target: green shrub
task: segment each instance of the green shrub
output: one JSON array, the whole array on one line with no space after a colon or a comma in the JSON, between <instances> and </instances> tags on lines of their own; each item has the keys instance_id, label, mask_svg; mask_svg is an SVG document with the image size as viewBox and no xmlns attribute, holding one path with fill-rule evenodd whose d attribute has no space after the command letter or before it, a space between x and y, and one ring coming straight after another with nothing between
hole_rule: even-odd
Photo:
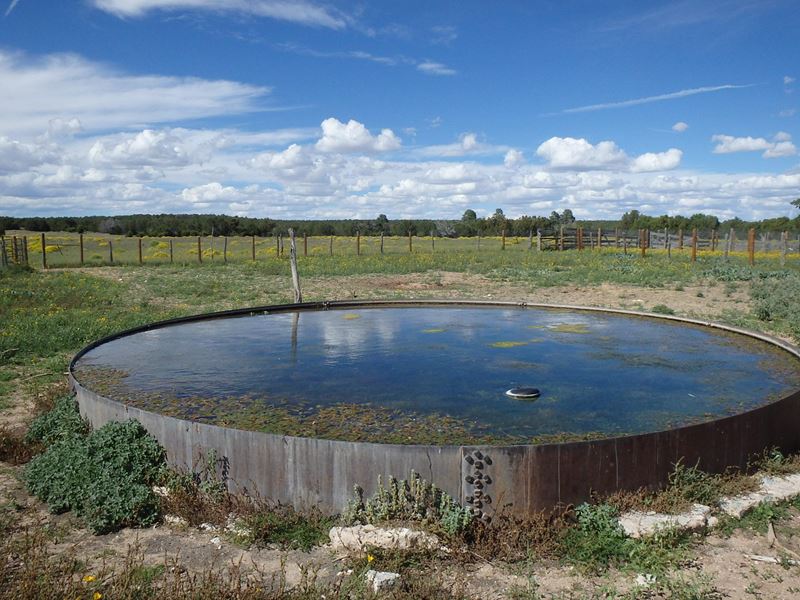
<instances>
[{"instance_id":1,"label":"green shrub","mask_svg":"<svg viewBox=\"0 0 800 600\"><path fill-rule=\"evenodd\" d=\"M87 525L96 533L105 533L126 526L148 526L158 519L158 501L151 487L157 480L165 465L164 452L155 439L136 420L123 423L112 422L86 436L76 435L66 437L56 442L45 452L31 461L24 474L29 490L47 504L52 511L57 513L72 510L86 521Z\"/></svg>"},{"instance_id":2,"label":"green shrub","mask_svg":"<svg viewBox=\"0 0 800 600\"><path fill-rule=\"evenodd\" d=\"M80 415L76 401L73 395L67 395L57 399L52 410L36 418L31 424L25 439L30 443L37 442L50 446L58 442L71 438L85 436L89 430L89 426Z\"/></svg>"},{"instance_id":3,"label":"green shrub","mask_svg":"<svg viewBox=\"0 0 800 600\"><path fill-rule=\"evenodd\" d=\"M675 310L663 304L659 304L652 307L651 312L659 314L670 315L675 315Z\"/></svg>"},{"instance_id":4,"label":"green shrub","mask_svg":"<svg viewBox=\"0 0 800 600\"><path fill-rule=\"evenodd\" d=\"M618 521L618 512L616 508L607 504L592 505L584 503L576 508L577 525L568 529L563 539L563 546L566 557L573 562L581 565L591 571L601 571L630 554L630 541Z\"/></svg>"}]
</instances>

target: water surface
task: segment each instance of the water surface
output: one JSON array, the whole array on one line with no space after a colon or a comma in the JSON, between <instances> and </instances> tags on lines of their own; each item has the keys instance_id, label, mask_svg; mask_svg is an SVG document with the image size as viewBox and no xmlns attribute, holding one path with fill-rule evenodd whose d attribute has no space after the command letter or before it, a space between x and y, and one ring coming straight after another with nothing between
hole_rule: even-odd
<instances>
[{"instance_id":1,"label":"water surface","mask_svg":"<svg viewBox=\"0 0 800 600\"><path fill-rule=\"evenodd\" d=\"M575 438L653 431L740 412L766 403L800 388L799 361L787 352L745 336L671 322L609 314L534 308L465 307L402 307L315 311L235 317L173 325L117 339L91 350L76 363L76 378L97 391L137 406L195 420L289 434L414 443L525 442L546 440L551 436ZM510 399L503 392L515 386L539 387L542 396L533 402Z\"/></svg>"}]
</instances>

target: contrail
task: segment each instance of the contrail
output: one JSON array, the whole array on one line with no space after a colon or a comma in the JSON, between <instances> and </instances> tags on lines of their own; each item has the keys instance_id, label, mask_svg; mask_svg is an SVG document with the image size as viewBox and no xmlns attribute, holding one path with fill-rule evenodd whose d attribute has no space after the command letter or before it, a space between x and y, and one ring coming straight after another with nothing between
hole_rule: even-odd
<instances>
[{"instance_id":1,"label":"contrail","mask_svg":"<svg viewBox=\"0 0 800 600\"><path fill-rule=\"evenodd\" d=\"M5 12L5 17L8 17L11 12L13 11L17 4L18 4L19 0L11 0L10 4Z\"/></svg>"},{"instance_id":2,"label":"contrail","mask_svg":"<svg viewBox=\"0 0 800 600\"><path fill-rule=\"evenodd\" d=\"M718 86L709 86L682 90L670 93L615 102L596 104L566 109L557 112L544 114L544 116L551 116L561 114L568 114L628 107L643 104L686 97L694 95L713 92L730 89L738 89L751 87L757 84L734 85L736 84L727 84Z\"/></svg>"}]
</instances>

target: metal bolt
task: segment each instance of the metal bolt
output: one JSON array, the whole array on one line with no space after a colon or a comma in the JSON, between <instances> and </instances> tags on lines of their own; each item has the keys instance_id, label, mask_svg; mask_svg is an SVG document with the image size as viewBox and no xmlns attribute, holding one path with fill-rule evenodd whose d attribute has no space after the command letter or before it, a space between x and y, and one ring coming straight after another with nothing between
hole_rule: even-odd
<instances>
[{"instance_id":1,"label":"metal bolt","mask_svg":"<svg viewBox=\"0 0 800 600\"><path fill-rule=\"evenodd\" d=\"M476 482L475 482L474 486L477 490L481 490L484 486L482 482L478 481Z\"/></svg>"},{"instance_id":2,"label":"metal bolt","mask_svg":"<svg viewBox=\"0 0 800 600\"><path fill-rule=\"evenodd\" d=\"M467 455L464 458L464 459L467 463L471 465L475 462L473 458L471 456Z\"/></svg>"},{"instance_id":3,"label":"metal bolt","mask_svg":"<svg viewBox=\"0 0 800 600\"><path fill-rule=\"evenodd\" d=\"M483 477L483 480L486 485L488 485L492 483L491 477L488 476L488 475Z\"/></svg>"},{"instance_id":4,"label":"metal bolt","mask_svg":"<svg viewBox=\"0 0 800 600\"><path fill-rule=\"evenodd\" d=\"M483 458L483 455L480 450L476 450L473 454L475 457L475 458L479 459L479 460Z\"/></svg>"},{"instance_id":5,"label":"metal bolt","mask_svg":"<svg viewBox=\"0 0 800 600\"><path fill-rule=\"evenodd\" d=\"M483 464L481 461L478 461L474 462L474 467L477 469L482 469L484 465Z\"/></svg>"},{"instance_id":6,"label":"metal bolt","mask_svg":"<svg viewBox=\"0 0 800 600\"><path fill-rule=\"evenodd\" d=\"M480 500L476 500L474 503L474 505L475 507L480 509L483 505L483 504Z\"/></svg>"},{"instance_id":7,"label":"metal bolt","mask_svg":"<svg viewBox=\"0 0 800 600\"><path fill-rule=\"evenodd\" d=\"M492 463L492 461L488 455L484 457L484 459L487 465L491 465Z\"/></svg>"},{"instance_id":8,"label":"metal bolt","mask_svg":"<svg viewBox=\"0 0 800 600\"><path fill-rule=\"evenodd\" d=\"M473 496L466 496L465 498L465 502L470 503L474 502L473 501Z\"/></svg>"},{"instance_id":9,"label":"metal bolt","mask_svg":"<svg viewBox=\"0 0 800 600\"><path fill-rule=\"evenodd\" d=\"M474 492L474 498L481 498L481 497L483 493L480 489Z\"/></svg>"},{"instance_id":10,"label":"metal bolt","mask_svg":"<svg viewBox=\"0 0 800 600\"><path fill-rule=\"evenodd\" d=\"M465 477L465 481L469 484L472 484L475 480L475 478L469 475Z\"/></svg>"},{"instance_id":11,"label":"metal bolt","mask_svg":"<svg viewBox=\"0 0 800 600\"><path fill-rule=\"evenodd\" d=\"M492 500L490 495L489 497L488 495L483 497L483 502L487 504L491 504Z\"/></svg>"}]
</instances>

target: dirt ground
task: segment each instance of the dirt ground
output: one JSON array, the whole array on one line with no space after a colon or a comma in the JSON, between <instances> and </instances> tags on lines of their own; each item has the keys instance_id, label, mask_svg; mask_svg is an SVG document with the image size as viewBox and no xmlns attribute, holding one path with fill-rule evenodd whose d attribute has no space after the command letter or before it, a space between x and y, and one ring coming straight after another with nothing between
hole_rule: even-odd
<instances>
[{"instance_id":1,"label":"dirt ground","mask_svg":"<svg viewBox=\"0 0 800 600\"><path fill-rule=\"evenodd\" d=\"M0 505L12 505L25 523L45 525L52 533L53 552L73 550L87 562L87 573L105 563L123 560L129 549L137 549L149 564L180 564L195 572L237 564L270 578L284 570L288 584L297 583L309 568L323 581L336 576L343 562L325 546L307 552L241 548L227 540L224 533L160 525L149 529L127 529L112 535L95 536L80 526L71 515L50 515L42 504L27 494L20 480L21 468L0 463ZM304 279L304 291L310 299L381 298L434 298L496 300L648 310L661 303L680 315L715 320L730 312L749 311L747 288L743 285L738 288L687 286L677 289L654 289L606 284L589 287L573 286L538 288L533 285L509 284L470 274L433 272L421 275L324 277ZM739 530L729 537L712 532L695 548L694 557L673 576L707 580L709 587L717 590L719 598L745 599L800 598L800 566L753 561L748 555L781 556L765 535ZM609 590L636 590L636 574L614 572L595 578L554 562L533 560L526 564L508 565L486 558L466 567L448 567L454 580L466 581L468 589L481 598L557 598L614 597ZM774 526L781 545L800 554L800 515L794 515ZM0 413L2 423L23 427L30 409L19 396L18 406ZM108 277L129 277L129 271L104 270ZM652 597L644 587L636 597Z\"/></svg>"}]
</instances>

